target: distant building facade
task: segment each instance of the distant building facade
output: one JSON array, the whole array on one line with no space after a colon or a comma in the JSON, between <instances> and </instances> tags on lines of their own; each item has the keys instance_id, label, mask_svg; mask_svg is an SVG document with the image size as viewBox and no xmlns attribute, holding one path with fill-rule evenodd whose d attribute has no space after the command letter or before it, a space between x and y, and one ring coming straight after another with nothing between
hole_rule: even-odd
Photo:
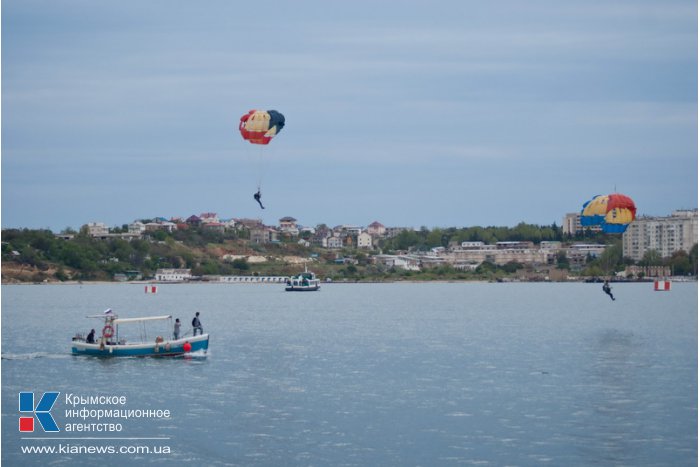
<instances>
[{"instance_id":1,"label":"distant building facade","mask_svg":"<svg viewBox=\"0 0 700 467\"><path fill-rule=\"evenodd\" d=\"M689 252L698 241L698 209L692 210L675 211L671 216L663 217L643 217L635 219L628 227L622 237L623 255L636 261L640 261L648 251L654 250L659 253L661 257L666 258L670 257L679 250Z\"/></svg>"},{"instance_id":2,"label":"distant building facade","mask_svg":"<svg viewBox=\"0 0 700 467\"><path fill-rule=\"evenodd\" d=\"M179 282L188 280L192 278L191 271L190 269L158 269L155 274L155 280L165 282Z\"/></svg>"},{"instance_id":3,"label":"distant building facade","mask_svg":"<svg viewBox=\"0 0 700 467\"><path fill-rule=\"evenodd\" d=\"M93 222L86 224L88 234L92 237L105 237L109 235L109 230L106 224L98 222Z\"/></svg>"},{"instance_id":4,"label":"distant building facade","mask_svg":"<svg viewBox=\"0 0 700 467\"><path fill-rule=\"evenodd\" d=\"M562 233L565 235L569 235L573 236L587 229L594 232L598 232L602 230L600 226L598 225L587 226L584 228L581 223L581 217L580 213L566 213L563 219L562 228Z\"/></svg>"}]
</instances>

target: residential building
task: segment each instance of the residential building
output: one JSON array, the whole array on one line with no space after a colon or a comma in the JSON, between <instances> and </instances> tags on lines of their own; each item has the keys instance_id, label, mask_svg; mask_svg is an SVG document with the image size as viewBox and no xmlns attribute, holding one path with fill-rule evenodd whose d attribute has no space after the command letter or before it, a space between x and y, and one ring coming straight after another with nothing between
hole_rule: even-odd
<instances>
[{"instance_id":1,"label":"residential building","mask_svg":"<svg viewBox=\"0 0 700 467\"><path fill-rule=\"evenodd\" d=\"M500 250L504 250L511 249L509 250L518 249L533 249L535 244L531 241L500 241L496 243L496 248Z\"/></svg>"},{"instance_id":2,"label":"residential building","mask_svg":"<svg viewBox=\"0 0 700 467\"><path fill-rule=\"evenodd\" d=\"M201 218L195 215L191 215L191 216L187 218L185 222L190 225L195 226L199 226L202 222Z\"/></svg>"},{"instance_id":3,"label":"residential building","mask_svg":"<svg viewBox=\"0 0 700 467\"><path fill-rule=\"evenodd\" d=\"M173 232L173 231L177 230L177 225L173 223L168 221L162 221L158 222L150 222L145 225L145 232L152 232L162 230L169 232Z\"/></svg>"},{"instance_id":4,"label":"residential building","mask_svg":"<svg viewBox=\"0 0 700 467\"><path fill-rule=\"evenodd\" d=\"M259 244L270 243L279 241L278 232L274 229L269 227L263 226L259 226L250 229L250 239L251 243Z\"/></svg>"},{"instance_id":5,"label":"residential building","mask_svg":"<svg viewBox=\"0 0 700 467\"><path fill-rule=\"evenodd\" d=\"M226 226L224 223L218 222L207 222L202 224L203 228L208 231L218 232L220 233L224 233Z\"/></svg>"},{"instance_id":6,"label":"residential building","mask_svg":"<svg viewBox=\"0 0 700 467\"><path fill-rule=\"evenodd\" d=\"M334 233L340 234L344 236L347 235L357 236L362 232L362 228L357 226L349 225L340 225L333 228Z\"/></svg>"},{"instance_id":7,"label":"residential building","mask_svg":"<svg viewBox=\"0 0 700 467\"><path fill-rule=\"evenodd\" d=\"M367 228L367 233L372 236L375 237L381 237L385 236L386 232L386 227L382 224L377 221L372 222Z\"/></svg>"},{"instance_id":8,"label":"residential building","mask_svg":"<svg viewBox=\"0 0 700 467\"><path fill-rule=\"evenodd\" d=\"M143 234L146 230L145 224L139 221L136 221L128 225L128 233L132 235L137 235L139 236Z\"/></svg>"},{"instance_id":9,"label":"residential building","mask_svg":"<svg viewBox=\"0 0 700 467\"><path fill-rule=\"evenodd\" d=\"M641 217L634 220L628 227L626 231L622 236L623 256L639 261L643 259L645 253L654 250L663 258L671 257L676 252L682 250L689 253L693 246L698 243L698 214L697 210L685 210L673 212L671 216L663 217Z\"/></svg>"},{"instance_id":10,"label":"residential building","mask_svg":"<svg viewBox=\"0 0 700 467\"><path fill-rule=\"evenodd\" d=\"M86 226L88 231L88 235L95 237L105 237L109 235L109 230L106 224L98 222L87 223Z\"/></svg>"},{"instance_id":11,"label":"residential building","mask_svg":"<svg viewBox=\"0 0 700 467\"><path fill-rule=\"evenodd\" d=\"M207 213L201 213L199 217L201 219L201 223L205 224L210 223L219 223L219 219L217 213L209 212L205 212Z\"/></svg>"},{"instance_id":12,"label":"residential building","mask_svg":"<svg viewBox=\"0 0 700 467\"><path fill-rule=\"evenodd\" d=\"M328 249L339 249L343 248L343 240L341 237L337 236L331 236L333 237L328 237L326 240L326 244Z\"/></svg>"},{"instance_id":13,"label":"residential building","mask_svg":"<svg viewBox=\"0 0 700 467\"><path fill-rule=\"evenodd\" d=\"M279 219L279 231L284 234L294 237L299 235L299 230L297 225L297 221L295 218L288 216Z\"/></svg>"},{"instance_id":14,"label":"residential building","mask_svg":"<svg viewBox=\"0 0 700 467\"><path fill-rule=\"evenodd\" d=\"M584 228L581 224L581 217L580 213L566 213L563 219L562 227L562 231L564 235L569 235L573 236L587 229L594 231L601 231L601 226L587 226Z\"/></svg>"},{"instance_id":15,"label":"residential building","mask_svg":"<svg viewBox=\"0 0 700 467\"><path fill-rule=\"evenodd\" d=\"M465 247L453 250L446 255L449 263L456 264L479 264L483 262L489 262L498 265L504 265L511 262L515 262L523 264L549 264L555 261L556 255L556 250L552 250L537 248L530 242L500 242L496 245L483 244L482 242L462 242Z\"/></svg>"},{"instance_id":16,"label":"residential building","mask_svg":"<svg viewBox=\"0 0 700 467\"><path fill-rule=\"evenodd\" d=\"M371 249L373 245L372 242L372 237L369 233L365 232L361 232L357 237L357 247L360 248Z\"/></svg>"},{"instance_id":17,"label":"residential building","mask_svg":"<svg viewBox=\"0 0 700 467\"><path fill-rule=\"evenodd\" d=\"M241 219L236 219L236 224L248 229L258 228L262 228L264 226L262 220L260 219L252 219L245 218Z\"/></svg>"},{"instance_id":18,"label":"residential building","mask_svg":"<svg viewBox=\"0 0 700 467\"><path fill-rule=\"evenodd\" d=\"M602 244L586 244L582 243L580 244L576 244L570 245L566 252L566 256L572 269L579 269L584 267L587 262L589 257L597 258L605 251L606 245Z\"/></svg>"},{"instance_id":19,"label":"residential building","mask_svg":"<svg viewBox=\"0 0 700 467\"><path fill-rule=\"evenodd\" d=\"M562 247L562 243L559 241L541 241L539 245L540 249L547 250L560 250Z\"/></svg>"},{"instance_id":20,"label":"residential building","mask_svg":"<svg viewBox=\"0 0 700 467\"><path fill-rule=\"evenodd\" d=\"M279 226L280 230L297 230L297 221L294 217L286 216L280 219L279 220Z\"/></svg>"},{"instance_id":21,"label":"residential building","mask_svg":"<svg viewBox=\"0 0 700 467\"><path fill-rule=\"evenodd\" d=\"M333 236L331 230L325 227L320 227L322 228L317 229L313 235L310 242L314 245L319 246L324 248L328 248L327 240Z\"/></svg>"}]
</instances>

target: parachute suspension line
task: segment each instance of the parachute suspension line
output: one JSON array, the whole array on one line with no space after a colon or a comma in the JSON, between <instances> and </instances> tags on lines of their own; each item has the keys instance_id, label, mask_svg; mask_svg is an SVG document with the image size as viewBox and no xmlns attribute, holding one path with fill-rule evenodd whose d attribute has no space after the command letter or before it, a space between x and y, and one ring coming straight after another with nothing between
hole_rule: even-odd
<instances>
[{"instance_id":1,"label":"parachute suspension line","mask_svg":"<svg viewBox=\"0 0 700 467\"><path fill-rule=\"evenodd\" d=\"M257 190L260 191L266 170L266 164L265 151L263 150L266 146L257 146L257 152L256 158L257 160L256 164L257 178Z\"/></svg>"},{"instance_id":2,"label":"parachute suspension line","mask_svg":"<svg viewBox=\"0 0 700 467\"><path fill-rule=\"evenodd\" d=\"M261 186L266 180L271 164L276 160L277 148L270 145L260 145L258 148L257 160L258 158L257 169L258 172L257 185L258 190L260 190Z\"/></svg>"},{"instance_id":3,"label":"parachute suspension line","mask_svg":"<svg viewBox=\"0 0 700 467\"><path fill-rule=\"evenodd\" d=\"M260 191L270 160L274 160L269 149L263 150L282 129L285 124L285 119L283 115L275 110L270 110L266 111L253 109L240 118L239 126L239 130L243 139L252 144L259 145L257 160L254 165L257 173L257 185L258 191Z\"/></svg>"}]
</instances>

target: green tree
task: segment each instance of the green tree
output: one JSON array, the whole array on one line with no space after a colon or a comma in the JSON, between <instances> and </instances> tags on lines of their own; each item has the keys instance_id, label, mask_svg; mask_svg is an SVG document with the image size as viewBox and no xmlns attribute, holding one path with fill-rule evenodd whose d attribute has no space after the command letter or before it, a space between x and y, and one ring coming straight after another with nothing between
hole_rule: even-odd
<instances>
[{"instance_id":1,"label":"green tree","mask_svg":"<svg viewBox=\"0 0 700 467\"><path fill-rule=\"evenodd\" d=\"M620 269L623 263L622 248L621 241L616 241L614 244L607 247L600 256L597 261L599 267L608 275Z\"/></svg>"},{"instance_id":2,"label":"green tree","mask_svg":"<svg viewBox=\"0 0 700 467\"><path fill-rule=\"evenodd\" d=\"M250 269L250 265L249 264L245 258L238 258L234 260L233 260L231 264L233 268L234 268L239 271L246 271Z\"/></svg>"},{"instance_id":3,"label":"green tree","mask_svg":"<svg viewBox=\"0 0 700 467\"><path fill-rule=\"evenodd\" d=\"M644 253L642 260L638 263L642 266L660 266L664 263L660 253L656 250L649 250Z\"/></svg>"},{"instance_id":4,"label":"green tree","mask_svg":"<svg viewBox=\"0 0 700 467\"><path fill-rule=\"evenodd\" d=\"M570 269L570 263L564 251L559 251L557 255L557 268L560 269Z\"/></svg>"}]
</instances>

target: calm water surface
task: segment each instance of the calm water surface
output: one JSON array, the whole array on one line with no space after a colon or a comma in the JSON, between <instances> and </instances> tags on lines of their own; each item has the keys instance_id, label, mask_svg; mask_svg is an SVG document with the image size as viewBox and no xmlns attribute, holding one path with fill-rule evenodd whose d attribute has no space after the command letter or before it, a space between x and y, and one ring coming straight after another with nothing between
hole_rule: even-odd
<instances>
[{"instance_id":1,"label":"calm water surface","mask_svg":"<svg viewBox=\"0 0 700 467\"><path fill-rule=\"evenodd\" d=\"M675 284L671 293L653 292L651 284L614 284L615 302L602 293L600 284L427 284L331 284L316 293L284 293L281 285L161 285L157 295L146 295L139 285L2 286L2 465L224 465L257 466L480 465L697 466L697 283ZM104 359L70 356L70 336L101 324L84 318L110 307L122 317L168 314L181 319L186 330L195 311L200 311L205 332L212 333L208 358L176 359ZM168 409L171 418L102 419L99 423L122 423L122 432L65 432L66 424L84 421L67 416L65 394L126 396L126 409ZM18 432L18 395L20 391L61 391L52 413L62 430L59 434ZM161 450L157 452L23 454L28 445L82 449L102 447ZM70 440L37 439L54 435ZM114 440L106 437L159 439Z\"/></svg>"}]
</instances>

